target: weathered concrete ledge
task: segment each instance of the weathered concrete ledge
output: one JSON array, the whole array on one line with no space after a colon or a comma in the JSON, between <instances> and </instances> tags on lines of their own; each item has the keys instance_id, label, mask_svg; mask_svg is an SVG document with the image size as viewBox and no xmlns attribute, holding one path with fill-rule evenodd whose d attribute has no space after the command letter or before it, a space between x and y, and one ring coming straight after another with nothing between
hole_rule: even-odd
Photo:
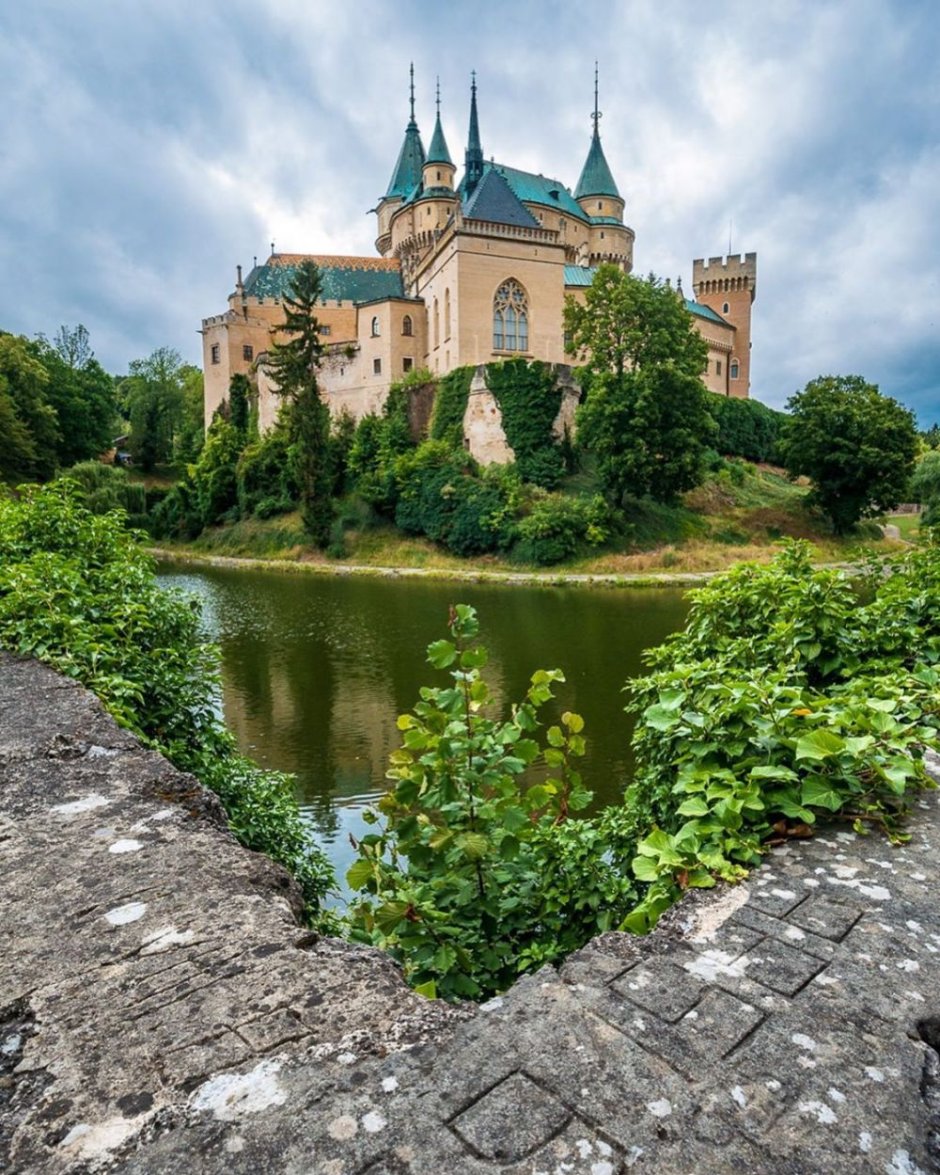
<instances>
[{"instance_id":1,"label":"weathered concrete ledge","mask_svg":"<svg viewBox=\"0 0 940 1175\"><path fill-rule=\"evenodd\" d=\"M279 868L233 844L212 797L115 727L92 696L40 666L0 656L0 856L5 884L0 933L0 1168L13 1171L310 1172L325 1175L616 1174L631 1169L662 1173L926 1172L940 1170L940 910L936 901L940 816L936 793L926 793L917 809L911 844L899 848L842 831L777 850L749 884L685 901L647 940L607 934L556 970L547 969L475 1012L426 1002L405 990L394 966L375 952L311 938L295 923L295 891Z\"/></svg>"}]
</instances>

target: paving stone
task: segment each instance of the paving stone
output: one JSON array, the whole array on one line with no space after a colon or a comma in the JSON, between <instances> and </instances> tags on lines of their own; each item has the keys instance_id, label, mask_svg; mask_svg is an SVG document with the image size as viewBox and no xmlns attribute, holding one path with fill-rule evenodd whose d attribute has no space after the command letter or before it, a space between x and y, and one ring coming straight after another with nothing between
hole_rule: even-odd
<instances>
[{"instance_id":1,"label":"paving stone","mask_svg":"<svg viewBox=\"0 0 940 1175\"><path fill-rule=\"evenodd\" d=\"M826 965L823 961L769 937L747 954L747 976L783 995L792 996L818 974Z\"/></svg>"},{"instance_id":2,"label":"paving stone","mask_svg":"<svg viewBox=\"0 0 940 1175\"><path fill-rule=\"evenodd\" d=\"M837 941L841 941L864 913L864 908L851 903L838 901L825 895L811 897L788 914L787 921L815 934Z\"/></svg>"},{"instance_id":3,"label":"paving stone","mask_svg":"<svg viewBox=\"0 0 940 1175\"><path fill-rule=\"evenodd\" d=\"M674 1022L695 1006L705 992L703 981L693 977L687 972L670 964L663 964L657 968L645 965L641 965L625 973L610 985L612 990L639 1006L653 1012L666 1021Z\"/></svg>"},{"instance_id":4,"label":"paving stone","mask_svg":"<svg viewBox=\"0 0 940 1175\"><path fill-rule=\"evenodd\" d=\"M451 1126L475 1153L503 1164L518 1161L541 1148L564 1128L571 1118L571 1113L558 1099L544 1090L523 1073L515 1073L498 1084L452 1120Z\"/></svg>"}]
</instances>

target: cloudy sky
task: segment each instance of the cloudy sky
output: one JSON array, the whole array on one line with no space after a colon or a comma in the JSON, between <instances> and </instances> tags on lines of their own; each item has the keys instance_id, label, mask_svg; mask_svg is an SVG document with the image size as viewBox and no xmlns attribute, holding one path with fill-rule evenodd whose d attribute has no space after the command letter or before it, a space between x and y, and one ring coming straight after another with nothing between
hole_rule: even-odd
<instances>
[{"instance_id":1,"label":"cloudy sky","mask_svg":"<svg viewBox=\"0 0 940 1175\"><path fill-rule=\"evenodd\" d=\"M237 265L265 257L273 240L280 251L373 254L375 218L367 214L388 184L408 114L408 62L415 63L418 119L426 146L433 126L435 77L440 74L444 128L454 160L463 160L471 68L478 72L481 134L486 157L576 183L589 144L594 58L600 62L603 143L636 234L635 271L682 277L688 292L693 258L733 251L758 253L752 393L776 407L818 373L860 373L917 410L923 424L940 419L940 11L935 0L657 0L617 0L588 4L554 0L187 0L6 0L0 54L5 106L0 133L0 328L32 335L83 321L100 360L113 372L164 344L199 362L199 320L224 309Z\"/></svg>"}]
</instances>

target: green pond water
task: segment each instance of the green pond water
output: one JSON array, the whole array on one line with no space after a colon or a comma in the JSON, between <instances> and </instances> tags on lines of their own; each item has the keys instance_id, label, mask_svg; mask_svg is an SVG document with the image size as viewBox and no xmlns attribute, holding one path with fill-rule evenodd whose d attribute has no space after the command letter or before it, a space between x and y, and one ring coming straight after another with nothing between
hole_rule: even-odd
<instances>
[{"instance_id":1,"label":"green pond water","mask_svg":"<svg viewBox=\"0 0 940 1175\"><path fill-rule=\"evenodd\" d=\"M223 712L242 749L263 765L295 773L299 800L306 819L342 874L354 857L348 837L364 830L360 812L384 790L388 754L400 743L395 718L415 704L420 686L446 680L426 663L426 645L445 635L449 605L460 601L476 607L491 660L484 674L504 707L523 696L535 668L562 668L567 679L544 714L553 721L566 709L585 717L588 753L582 763L583 777L601 805L616 802L631 771L630 718L623 710L625 680L644 671L640 653L683 624L687 609L682 591L670 589L602 589L466 584L358 577L342 578L245 569L185 568L167 563L160 568L162 582L194 594L202 601L206 627L222 651Z\"/></svg>"}]
</instances>

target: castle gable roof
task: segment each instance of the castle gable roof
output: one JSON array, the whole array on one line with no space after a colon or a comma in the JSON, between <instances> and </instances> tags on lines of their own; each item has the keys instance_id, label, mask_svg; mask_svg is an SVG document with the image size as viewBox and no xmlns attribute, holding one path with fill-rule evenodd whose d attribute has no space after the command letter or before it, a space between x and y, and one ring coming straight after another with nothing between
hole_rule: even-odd
<instances>
[{"instance_id":1,"label":"castle gable roof","mask_svg":"<svg viewBox=\"0 0 940 1175\"><path fill-rule=\"evenodd\" d=\"M538 220L528 211L513 192L505 177L498 171L491 168L484 172L483 178L478 183L465 203L463 211L465 217L503 224L534 228L540 228Z\"/></svg>"},{"instance_id":2,"label":"castle gable roof","mask_svg":"<svg viewBox=\"0 0 940 1175\"><path fill-rule=\"evenodd\" d=\"M495 170L501 174L517 198L526 203L536 203L558 210L583 221L588 220L584 212L561 181L510 167L505 165L493 162L486 164L487 171Z\"/></svg>"},{"instance_id":3,"label":"castle gable roof","mask_svg":"<svg viewBox=\"0 0 940 1175\"><path fill-rule=\"evenodd\" d=\"M404 290L399 263L394 259L333 255L275 254L264 264L253 268L244 283L245 295L260 298L283 298L288 292L297 268L302 261L311 260L317 264L321 276L323 301L347 301L358 303L391 297L403 297Z\"/></svg>"}]
</instances>

